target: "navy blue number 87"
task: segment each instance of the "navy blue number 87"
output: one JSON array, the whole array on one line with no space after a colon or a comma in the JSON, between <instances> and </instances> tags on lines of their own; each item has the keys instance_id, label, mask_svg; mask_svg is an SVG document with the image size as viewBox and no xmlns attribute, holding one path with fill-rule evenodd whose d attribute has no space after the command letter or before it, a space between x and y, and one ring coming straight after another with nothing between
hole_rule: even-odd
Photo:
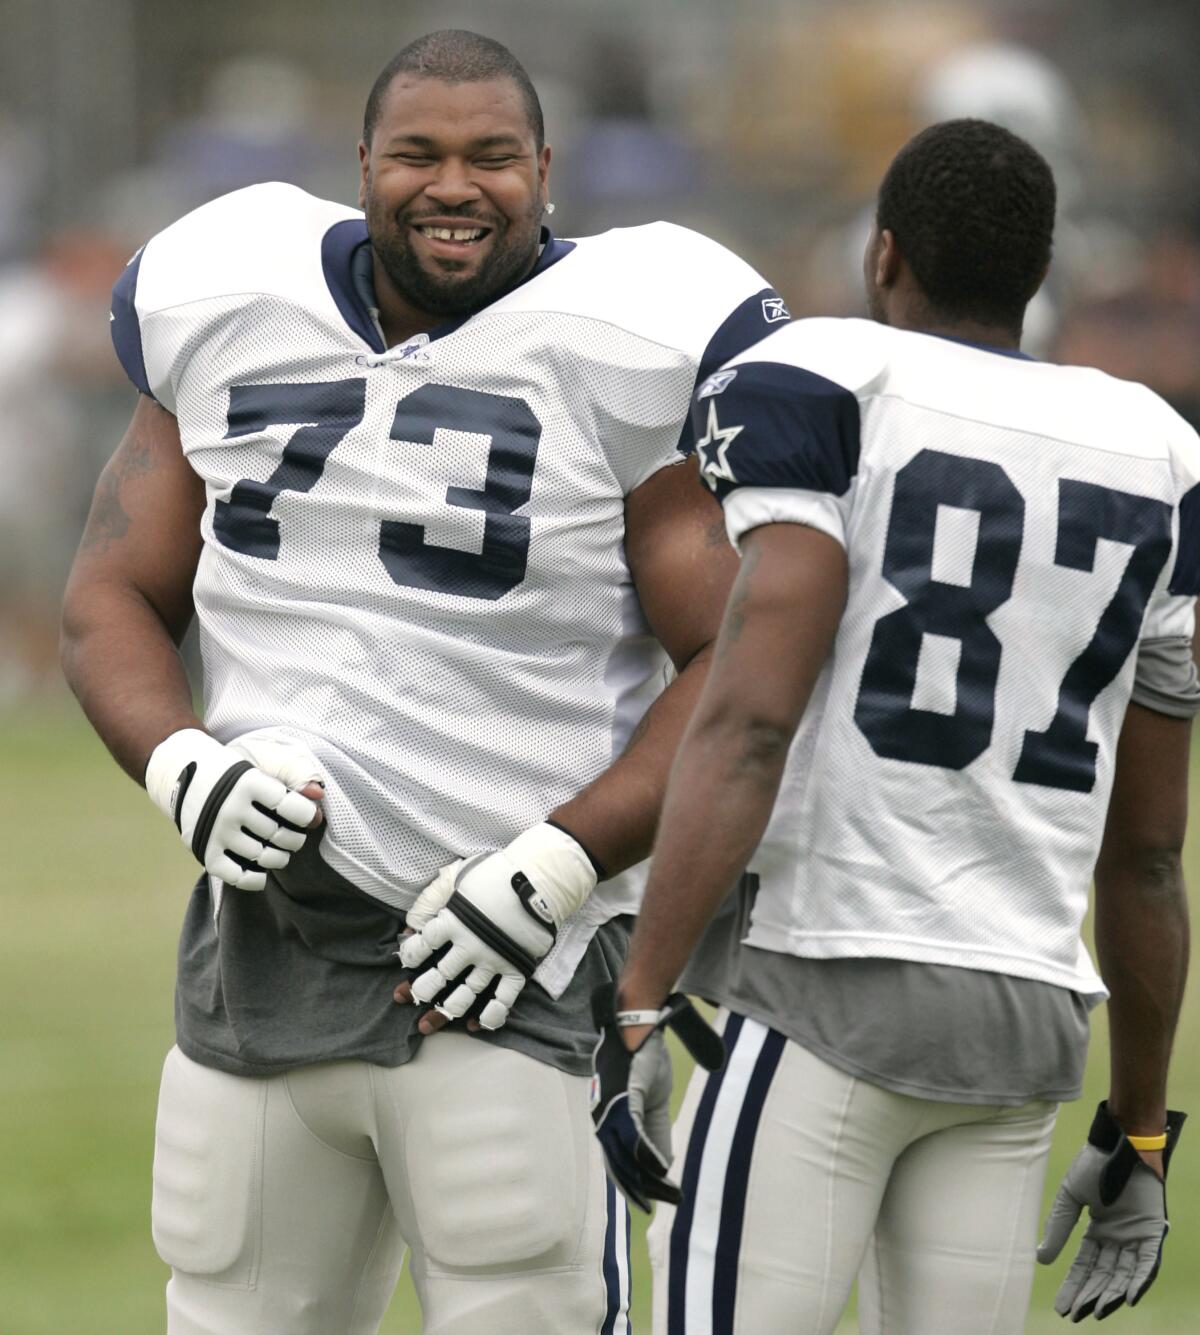
<instances>
[{"instance_id":1,"label":"navy blue number 87","mask_svg":"<svg viewBox=\"0 0 1200 1335\"><path fill-rule=\"evenodd\" d=\"M445 501L450 506L485 512L482 551L475 553L427 544L422 524L381 521L379 556L394 583L479 599L496 600L525 579L530 536L530 520L514 512L530 498L541 426L525 400L441 385L425 385L399 401L390 434L393 441L431 447L438 428L490 437L486 477L482 489L448 487ZM280 523L268 513L281 491L308 492L317 482L333 449L363 419L366 380L358 378L332 382L232 386L226 439L262 431L269 425L297 425L274 472L265 481L239 480L226 499L216 503L213 522L216 538L230 549L267 560L279 558Z\"/></svg>"},{"instance_id":2,"label":"navy blue number 87","mask_svg":"<svg viewBox=\"0 0 1200 1335\"><path fill-rule=\"evenodd\" d=\"M883 575L907 599L904 606L880 618L873 629L854 717L876 754L893 759L961 769L982 754L991 741L1001 645L985 619L1011 596L1023 535L1025 502L1001 466L985 461L924 449L897 472L883 559ZM1056 714L1045 732L1027 731L1014 775L1016 781L1088 793L1094 785L1097 747L1086 738L1090 708L1102 689L1114 679L1137 640L1145 608L1170 551L1170 507L1162 501L1063 478L1059 485L1059 526L1055 562L1062 567L1090 571L1101 537L1134 548L1114 595L1101 616L1092 639L1069 668L1061 684ZM977 511L979 528L970 586L945 583L932 577L934 535L939 504ZM927 632L955 639L960 645L955 714L945 715L911 707L922 640Z\"/></svg>"},{"instance_id":3,"label":"navy blue number 87","mask_svg":"<svg viewBox=\"0 0 1200 1335\"><path fill-rule=\"evenodd\" d=\"M985 619L1010 597L1022 542L1025 502L1001 466L994 463L924 449L897 473L883 560L883 576L908 599L905 606L885 615L875 624L854 717L878 755L961 770L989 746L1002 646ZM910 708L922 638L930 632L960 641L956 712L950 716ZM935 528L939 504L974 510L979 514L977 549L969 587L932 579Z\"/></svg>"}]
</instances>

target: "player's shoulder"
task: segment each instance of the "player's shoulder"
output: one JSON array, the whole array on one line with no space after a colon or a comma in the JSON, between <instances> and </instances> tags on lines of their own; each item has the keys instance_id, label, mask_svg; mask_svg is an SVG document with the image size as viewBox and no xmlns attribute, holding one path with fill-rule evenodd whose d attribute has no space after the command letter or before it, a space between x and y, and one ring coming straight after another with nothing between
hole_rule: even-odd
<instances>
[{"instance_id":1,"label":"player's shoulder","mask_svg":"<svg viewBox=\"0 0 1200 1335\"><path fill-rule=\"evenodd\" d=\"M731 249L711 237L679 224L660 221L609 230L589 237L575 238L581 256L609 271L611 276L625 275L630 284L650 284L660 289L682 280L735 281L758 277L754 269Z\"/></svg>"},{"instance_id":2,"label":"player's shoulder","mask_svg":"<svg viewBox=\"0 0 1200 1335\"><path fill-rule=\"evenodd\" d=\"M825 379L856 395L865 395L883 376L895 351L892 335L896 332L872 321L859 318L813 317L796 320L780 326L727 362L725 369L738 371L745 380L750 366L757 364L765 369L760 377L765 388L777 383L783 389L794 374Z\"/></svg>"},{"instance_id":3,"label":"player's shoulder","mask_svg":"<svg viewBox=\"0 0 1200 1335\"><path fill-rule=\"evenodd\" d=\"M358 210L313 196L293 185L275 182L246 187L206 203L169 225L142 248L118 283L117 295L135 299L140 316L209 298L248 292L293 295L313 273L320 274L323 246L338 229L355 233L354 240L365 238L365 224Z\"/></svg>"},{"instance_id":4,"label":"player's shoulder","mask_svg":"<svg viewBox=\"0 0 1200 1335\"><path fill-rule=\"evenodd\" d=\"M732 318L746 323L748 332L739 342L743 345L790 318L784 301L750 264L718 241L685 227L667 222L654 222L569 240L570 254L539 276L538 282L514 293L515 304L534 304L614 325L634 335L694 354L705 348L718 328Z\"/></svg>"},{"instance_id":5,"label":"player's shoulder","mask_svg":"<svg viewBox=\"0 0 1200 1335\"><path fill-rule=\"evenodd\" d=\"M1130 414L1138 417L1151 429L1169 442L1173 453L1185 460L1190 460L1193 472L1200 477L1200 437L1192 424L1156 391L1139 382L1124 380L1098 371L1094 373L1116 390L1127 404Z\"/></svg>"},{"instance_id":6,"label":"player's shoulder","mask_svg":"<svg viewBox=\"0 0 1200 1335\"><path fill-rule=\"evenodd\" d=\"M1047 390L1095 422L1104 422L1108 431L1123 440L1125 452L1167 457L1180 480L1189 486L1200 480L1200 437L1193 426L1157 392L1143 383L1122 378L1093 367L1067 364L1045 364Z\"/></svg>"}]
</instances>

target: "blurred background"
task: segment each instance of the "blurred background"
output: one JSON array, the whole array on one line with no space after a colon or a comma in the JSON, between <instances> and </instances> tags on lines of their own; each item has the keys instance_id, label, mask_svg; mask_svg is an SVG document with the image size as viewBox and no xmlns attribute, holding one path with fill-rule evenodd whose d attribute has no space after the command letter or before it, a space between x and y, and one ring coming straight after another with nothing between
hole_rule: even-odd
<instances>
[{"instance_id":1,"label":"blurred background","mask_svg":"<svg viewBox=\"0 0 1200 1335\"><path fill-rule=\"evenodd\" d=\"M1200 425L1200 6L1193 0L632 0L408 0L191 0L0 0L0 794L6 832L0 884L0 1335L158 1331L164 1274L148 1242L149 1164L157 1067L170 1040L172 949L192 870L173 833L103 754L63 689L56 664L57 604L97 473L124 430L135 399L108 345L108 289L132 251L167 222L215 195L261 180L285 179L331 199L355 201L361 105L378 69L397 48L431 28L467 26L507 42L528 67L545 105L558 233L571 236L665 217L711 234L748 258L787 296L794 314L862 314L859 266L875 185L897 147L929 121L971 114L998 120L1032 140L1055 166L1061 192L1055 267L1026 328L1029 351L1144 381ZM1173 1177L1174 1231L1161 1284L1137 1313L1114 1319L1151 1333L1200 1330L1200 1155L1184 1141ZM1189 1012L1181 1038L1173 1102L1200 1109L1200 1017ZM1052 1177L1073 1150L1089 1120L1087 1101L1062 1115ZM1097 1025L1088 1099L1104 1090L1102 1017ZM1040 1279L1029 1330L1048 1328L1049 1276ZM388 1331L416 1330L408 1297L400 1296ZM1194 839L1190 876L1200 882Z\"/></svg>"}]
</instances>

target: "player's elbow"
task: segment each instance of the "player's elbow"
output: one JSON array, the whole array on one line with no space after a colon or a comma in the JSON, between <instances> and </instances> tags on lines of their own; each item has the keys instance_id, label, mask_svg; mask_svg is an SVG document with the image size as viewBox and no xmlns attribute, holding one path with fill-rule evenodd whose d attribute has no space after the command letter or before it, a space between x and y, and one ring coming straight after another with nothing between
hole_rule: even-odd
<instances>
[{"instance_id":1,"label":"player's elbow","mask_svg":"<svg viewBox=\"0 0 1200 1335\"><path fill-rule=\"evenodd\" d=\"M1178 839L1157 840L1140 843L1128 843L1106 848L1096 866L1095 879L1098 898L1102 900L1109 894L1138 898L1144 906L1167 907L1172 905L1186 909L1186 891L1182 862L1182 833Z\"/></svg>"},{"instance_id":2,"label":"player's elbow","mask_svg":"<svg viewBox=\"0 0 1200 1335\"><path fill-rule=\"evenodd\" d=\"M782 720L759 718L751 721L744 730L744 754L765 764L782 763L789 749L794 730L790 723Z\"/></svg>"},{"instance_id":3,"label":"player's elbow","mask_svg":"<svg viewBox=\"0 0 1200 1335\"><path fill-rule=\"evenodd\" d=\"M108 634L120 635L126 627L127 617L123 616L123 603L126 599L110 580L101 578L86 569L82 571L77 567L70 576L64 595L60 620L59 647L60 665L69 684L75 688L79 675L83 672L96 644Z\"/></svg>"},{"instance_id":4,"label":"player's elbow","mask_svg":"<svg viewBox=\"0 0 1200 1335\"><path fill-rule=\"evenodd\" d=\"M73 578L68 584L62 604L59 633L59 653L61 668L70 682L80 648L87 636L90 619L88 613L89 605L86 592L78 587L78 582Z\"/></svg>"},{"instance_id":5,"label":"player's elbow","mask_svg":"<svg viewBox=\"0 0 1200 1335\"><path fill-rule=\"evenodd\" d=\"M722 746L731 774L736 777L773 779L779 775L785 765L794 729L779 720L754 717L740 720L738 727L725 738Z\"/></svg>"},{"instance_id":6,"label":"player's elbow","mask_svg":"<svg viewBox=\"0 0 1200 1335\"><path fill-rule=\"evenodd\" d=\"M713 754L720 756L732 771L739 773L755 770L773 770L783 767L798 722L771 693L754 693L744 689L732 693L713 691L703 700L694 717L692 730Z\"/></svg>"},{"instance_id":7,"label":"player's elbow","mask_svg":"<svg viewBox=\"0 0 1200 1335\"><path fill-rule=\"evenodd\" d=\"M64 601L59 638L59 662L64 679L75 694L79 696L83 686L87 668L89 635L89 622L84 609L72 600Z\"/></svg>"}]
</instances>

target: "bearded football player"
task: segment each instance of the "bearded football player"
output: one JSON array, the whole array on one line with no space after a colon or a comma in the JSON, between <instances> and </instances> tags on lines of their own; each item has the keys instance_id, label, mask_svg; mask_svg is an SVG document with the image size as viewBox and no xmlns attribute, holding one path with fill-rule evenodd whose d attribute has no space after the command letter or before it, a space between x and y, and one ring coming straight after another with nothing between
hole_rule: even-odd
<instances>
[{"instance_id":1,"label":"bearded football player","mask_svg":"<svg viewBox=\"0 0 1200 1335\"><path fill-rule=\"evenodd\" d=\"M167 1300L172 1335L366 1335L380 1324L407 1247L428 1333L626 1330L628 1222L589 1132L587 1090L591 990L616 976L672 756L705 674L735 560L710 541L715 506L698 481L687 405L698 381L787 317L778 296L743 262L703 236L663 223L567 241L548 230L550 161L537 94L516 58L490 39L452 30L418 39L387 65L369 94L359 149L362 211L275 183L210 202L151 239L116 284L112 336L139 399L130 429L101 480L65 603L64 660L69 680L113 755L174 824L202 866L183 924L176 1002L177 1040L163 1070L154 1171L154 1241L172 1271ZM195 618L204 660L204 707L196 712L176 646Z\"/></svg>"}]
</instances>

